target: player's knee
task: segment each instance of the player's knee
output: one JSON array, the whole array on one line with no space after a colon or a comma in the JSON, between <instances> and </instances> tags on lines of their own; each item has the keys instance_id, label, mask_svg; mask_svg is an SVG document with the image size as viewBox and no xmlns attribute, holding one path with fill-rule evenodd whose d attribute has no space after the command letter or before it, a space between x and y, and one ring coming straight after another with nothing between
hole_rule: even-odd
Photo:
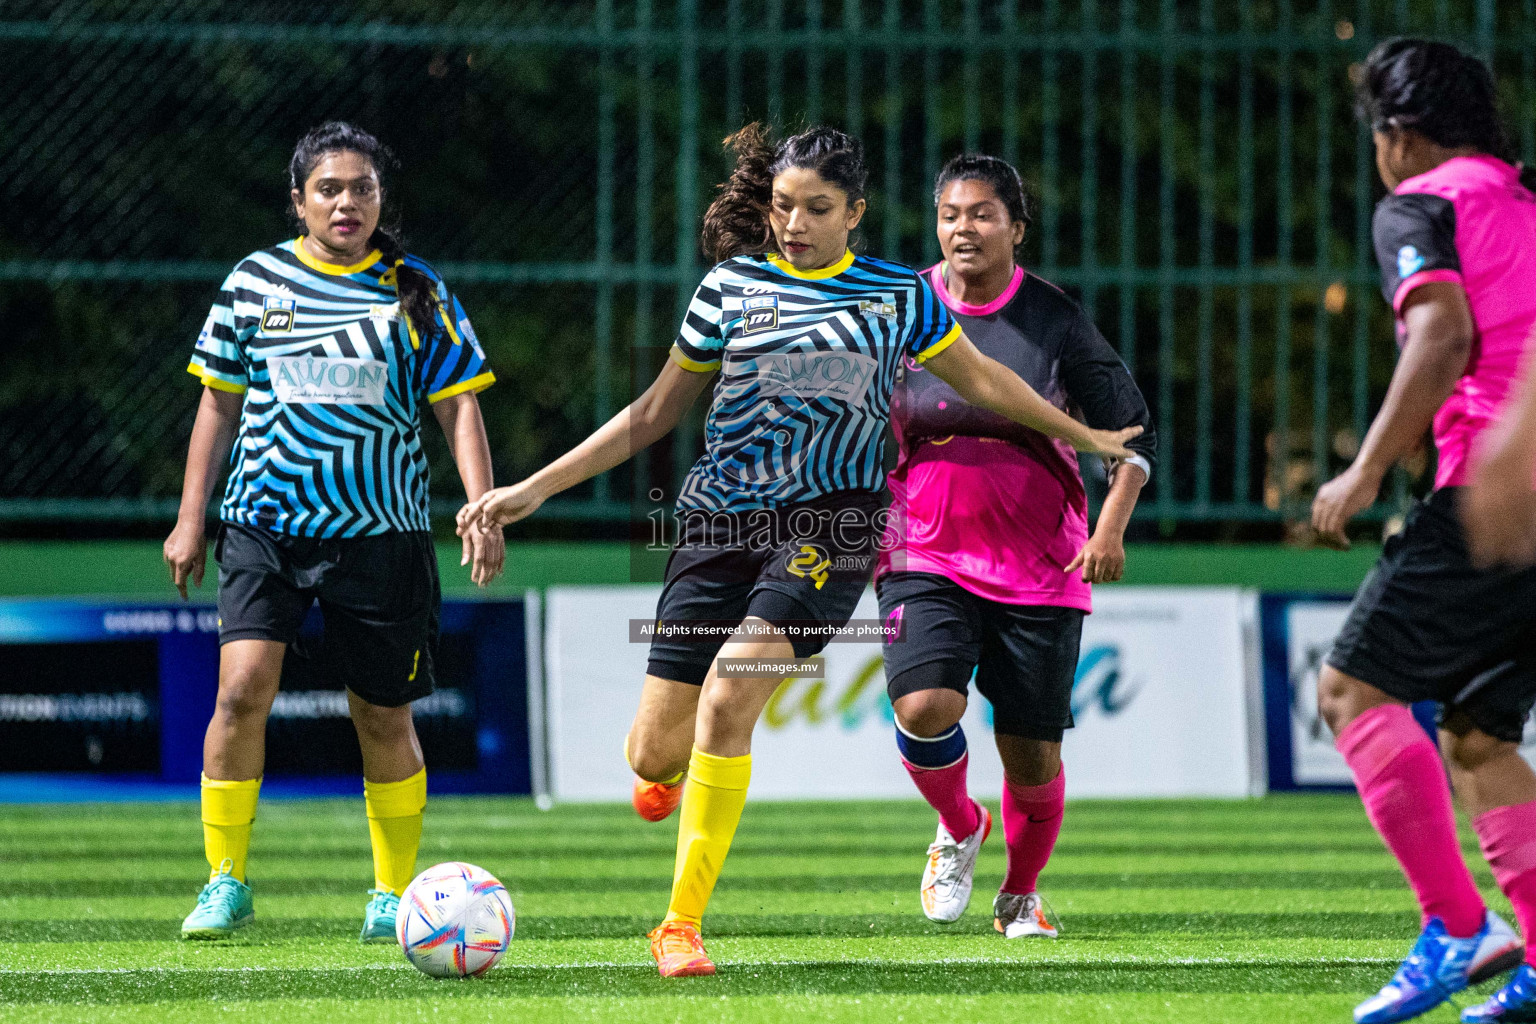
<instances>
[{"instance_id":1,"label":"player's knee","mask_svg":"<svg viewBox=\"0 0 1536 1024\"><path fill-rule=\"evenodd\" d=\"M412 727L410 705L394 708L390 708L369 704L359 700L351 701L350 713L355 727L360 736L375 745L386 746L409 741Z\"/></svg>"},{"instance_id":2,"label":"player's knee","mask_svg":"<svg viewBox=\"0 0 1536 1024\"><path fill-rule=\"evenodd\" d=\"M1439 738L1442 755L1452 768L1467 772L1474 772L1491 762L1516 751L1517 745L1494 737L1470 725L1463 731L1441 730Z\"/></svg>"},{"instance_id":3,"label":"player's knee","mask_svg":"<svg viewBox=\"0 0 1536 1024\"><path fill-rule=\"evenodd\" d=\"M637 776L649 782L664 782L676 776L678 772L686 768L689 752L686 748L680 751L672 749L637 730L630 733L627 754L630 767Z\"/></svg>"},{"instance_id":4,"label":"player's knee","mask_svg":"<svg viewBox=\"0 0 1536 1024\"><path fill-rule=\"evenodd\" d=\"M1361 685L1358 681L1330 666L1324 665L1319 672L1318 683L1318 711L1336 738L1359 713L1360 700L1358 691Z\"/></svg>"},{"instance_id":5,"label":"player's knee","mask_svg":"<svg viewBox=\"0 0 1536 1024\"><path fill-rule=\"evenodd\" d=\"M216 713L226 719L243 720L266 717L275 698L276 686L274 682L255 672L237 670L223 675L220 680L216 703Z\"/></svg>"},{"instance_id":6,"label":"player's knee","mask_svg":"<svg viewBox=\"0 0 1536 1024\"><path fill-rule=\"evenodd\" d=\"M700 699L696 721L696 736L701 743L735 742L749 740L757 717L742 706L744 702L739 699L732 699L730 688L722 686L712 687L706 684Z\"/></svg>"},{"instance_id":7,"label":"player's knee","mask_svg":"<svg viewBox=\"0 0 1536 1024\"><path fill-rule=\"evenodd\" d=\"M892 705L902 729L914 736L923 737L937 736L951 728L960 721L967 705L964 696L947 689L925 689L906 694L898 698Z\"/></svg>"}]
</instances>

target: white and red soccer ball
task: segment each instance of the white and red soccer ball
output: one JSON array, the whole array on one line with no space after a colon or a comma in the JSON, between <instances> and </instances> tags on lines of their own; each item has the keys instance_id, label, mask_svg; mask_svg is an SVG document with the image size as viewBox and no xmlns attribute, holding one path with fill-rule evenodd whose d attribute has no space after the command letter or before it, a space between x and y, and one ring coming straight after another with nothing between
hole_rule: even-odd
<instances>
[{"instance_id":1,"label":"white and red soccer ball","mask_svg":"<svg viewBox=\"0 0 1536 1024\"><path fill-rule=\"evenodd\" d=\"M401 897L396 919L396 934L406 958L423 973L435 977L479 977L496 964L508 948L515 929L515 912L507 891L495 877L483 869L467 863L448 862L425 869L407 887Z\"/></svg>"}]
</instances>

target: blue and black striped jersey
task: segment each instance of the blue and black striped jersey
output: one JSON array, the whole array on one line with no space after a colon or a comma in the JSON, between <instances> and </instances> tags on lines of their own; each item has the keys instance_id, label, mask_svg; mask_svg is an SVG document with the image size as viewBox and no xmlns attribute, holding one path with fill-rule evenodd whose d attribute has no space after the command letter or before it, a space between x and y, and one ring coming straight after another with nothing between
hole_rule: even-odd
<instances>
[{"instance_id":1,"label":"blue and black striped jersey","mask_svg":"<svg viewBox=\"0 0 1536 1024\"><path fill-rule=\"evenodd\" d=\"M906 266L848 253L837 264L819 271L800 271L776 255L735 257L712 268L695 292L671 357L689 371L720 372L705 425L705 451L686 477L678 507L735 512L782 506L845 490L879 491L884 483L883 448L897 366L905 353L922 362L960 337L960 328L918 273Z\"/></svg>"},{"instance_id":2,"label":"blue and black striped jersey","mask_svg":"<svg viewBox=\"0 0 1536 1024\"><path fill-rule=\"evenodd\" d=\"M428 274L437 284L437 312L429 331L420 332L402 315L395 286L395 271L376 250L358 264L343 266L316 261L296 239L253 254L241 261L225 281L200 335L188 370L210 388L245 394L221 515L222 520L299 536L348 537L429 529L428 466L420 442L420 404L488 387L495 380L464 310L435 271L411 255L403 262Z\"/></svg>"}]
</instances>

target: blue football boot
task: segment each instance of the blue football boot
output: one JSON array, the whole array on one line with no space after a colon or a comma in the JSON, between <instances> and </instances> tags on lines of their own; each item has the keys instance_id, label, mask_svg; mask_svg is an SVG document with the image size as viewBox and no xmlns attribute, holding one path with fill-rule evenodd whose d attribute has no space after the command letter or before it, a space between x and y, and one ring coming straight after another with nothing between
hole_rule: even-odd
<instances>
[{"instance_id":1,"label":"blue football boot","mask_svg":"<svg viewBox=\"0 0 1536 1024\"><path fill-rule=\"evenodd\" d=\"M1536 971L1530 964L1522 964L1508 983L1483 1004L1463 1010L1460 1020L1466 1024L1482 1024L1486 1022L1499 1022L1503 1024L1528 1024L1536 1021Z\"/></svg>"},{"instance_id":2,"label":"blue football boot","mask_svg":"<svg viewBox=\"0 0 1536 1024\"><path fill-rule=\"evenodd\" d=\"M1391 980L1380 992L1355 1008L1354 1017L1357 1024L1393 1024L1416 1017L1436 1007L1477 980L1485 979L1512 965L1510 959L1520 948L1519 939L1508 925L1489 911L1482 928L1470 938L1450 937L1438 917L1429 921L1410 953Z\"/></svg>"}]
</instances>

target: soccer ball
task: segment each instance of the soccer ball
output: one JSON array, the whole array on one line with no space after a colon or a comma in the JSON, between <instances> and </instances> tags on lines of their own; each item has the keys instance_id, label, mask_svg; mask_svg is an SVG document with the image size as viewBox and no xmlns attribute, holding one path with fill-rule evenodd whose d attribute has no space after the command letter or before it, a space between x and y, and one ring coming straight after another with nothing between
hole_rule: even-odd
<instances>
[{"instance_id":1,"label":"soccer ball","mask_svg":"<svg viewBox=\"0 0 1536 1024\"><path fill-rule=\"evenodd\" d=\"M402 895L396 921L396 934L406 958L421 971L433 977L480 976L494 966L506 951L514 934L515 912L507 891L493 875L478 866L450 861L424 870L409 884Z\"/></svg>"}]
</instances>

